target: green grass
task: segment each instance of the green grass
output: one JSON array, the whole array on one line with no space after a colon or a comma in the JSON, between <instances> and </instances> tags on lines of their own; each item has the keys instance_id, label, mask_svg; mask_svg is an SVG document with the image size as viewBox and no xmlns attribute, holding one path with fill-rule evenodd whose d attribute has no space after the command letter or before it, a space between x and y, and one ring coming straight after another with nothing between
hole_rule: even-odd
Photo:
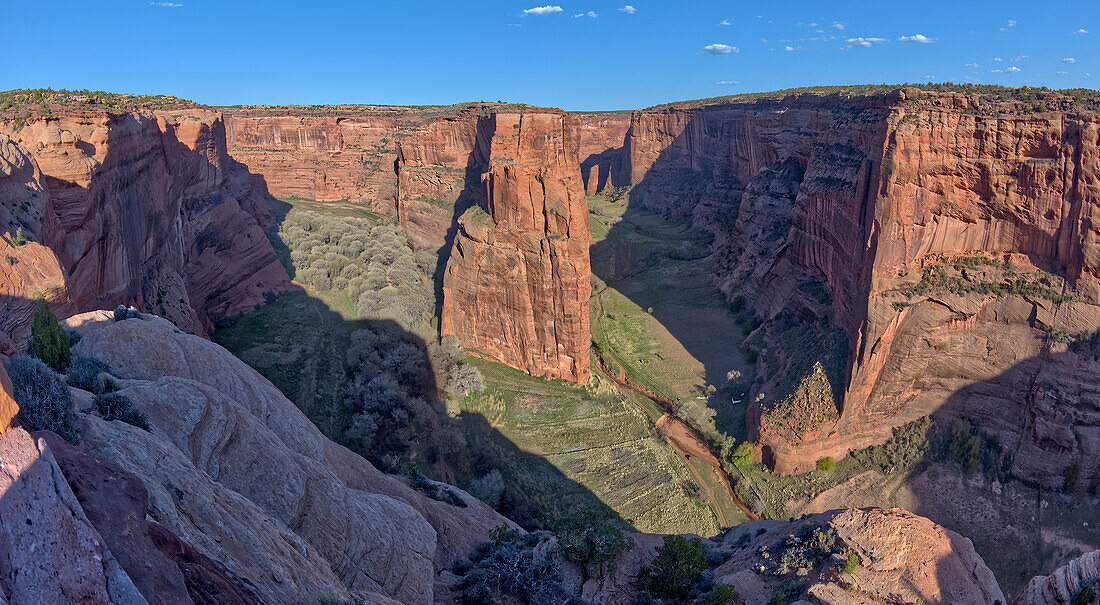
<instances>
[{"instance_id":1,"label":"green grass","mask_svg":"<svg viewBox=\"0 0 1100 605\"><path fill-rule=\"evenodd\" d=\"M565 381L536 379L496 362L475 359L471 362L486 376L486 392L447 403L452 414L471 413L483 416L505 447L516 447L533 456L511 456L502 472L517 483L542 506L560 515L583 501L587 490L642 531L662 533L695 533L712 536L719 528L716 516L707 505L689 496L693 479L676 452L653 433L654 410L624 396L606 378L601 386L579 386ZM547 460L553 468L549 469L540 463Z\"/></svg>"},{"instance_id":2,"label":"green grass","mask_svg":"<svg viewBox=\"0 0 1100 605\"><path fill-rule=\"evenodd\" d=\"M362 326L355 318L350 299L340 294L292 291L281 295L264 307L244 315L231 325L216 330L213 339L268 379L291 400L330 438L338 437L349 420L343 407L344 355L350 333Z\"/></svg>"},{"instance_id":3,"label":"green grass","mask_svg":"<svg viewBox=\"0 0 1100 605\"><path fill-rule=\"evenodd\" d=\"M277 220L281 221L292 208L316 213L321 215L342 218L358 218L367 219L376 223L384 222L387 218L369 211L362 204L352 203L346 200L334 201L318 201L299 198L269 198L268 202Z\"/></svg>"}]
</instances>

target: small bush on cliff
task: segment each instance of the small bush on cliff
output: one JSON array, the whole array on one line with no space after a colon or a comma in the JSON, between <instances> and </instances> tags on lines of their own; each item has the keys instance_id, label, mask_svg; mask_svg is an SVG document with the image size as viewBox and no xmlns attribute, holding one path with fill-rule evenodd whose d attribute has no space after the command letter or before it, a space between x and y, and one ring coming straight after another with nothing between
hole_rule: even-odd
<instances>
[{"instance_id":1,"label":"small bush on cliff","mask_svg":"<svg viewBox=\"0 0 1100 605\"><path fill-rule=\"evenodd\" d=\"M539 545L550 537L546 532L523 534L502 526L492 532L492 541L478 546L469 562L455 568L465 573L457 585L462 603L473 605L490 605L515 599L523 603L546 605L578 602L561 585L561 571L547 549L537 549Z\"/></svg>"},{"instance_id":2,"label":"small bush on cliff","mask_svg":"<svg viewBox=\"0 0 1100 605\"><path fill-rule=\"evenodd\" d=\"M67 369L65 374L68 385L90 392L100 393L101 384L98 379L101 373L109 373L109 368L107 364L94 357L75 357Z\"/></svg>"},{"instance_id":3,"label":"small bush on cliff","mask_svg":"<svg viewBox=\"0 0 1100 605\"><path fill-rule=\"evenodd\" d=\"M493 469L483 476L472 481L467 491L474 496L494 509L499 509L501 505L501 499L505 487L503 478L499 470Z\"/></svg>"},{"instance_id":4,"label":"small bush on cliff","mask_svg":"<svg viewBox=\"0 0 1100 605\"><path fill-rule=\"evenodd\" d=\"M670 600L684 600L690 597L693 588L708 568L702 542L699 538L688 539L682 536L673 535L664 537L664 544L659 548L657 556L650 565L642 569L638 577L638 586L641 593L649 597Z\"/></svg>"},{"instance_id":5,"label":"small bush on cliff","mask_svg":"<svg viewBox=\"0 0 1100 605\"><path fill-rule=\"evenodd\" d=\"M457 363L452 366L448 376L446 387L447 391L453 394L460 395L468 395L472 392L479 392L485 390L485 384L484 379L481 373L477 368L465 363Z\"/></svg>"},{"instance_id":6,"label":"small bush on cliff","mask_svg":"<svg viewBox=\"0 0 1100 605\"><path fill-rule=\"evenodd\" d=\"M1095 596L1095 590L1091 585L1087 585L1080 590L1074 597L1072 601L1072 605L1089 605L1093 600Z\"/></svg>"},{"instance_id":7,"label":"small bush on cliff","mask_svg":"<svg viewBox=\"0 0 1100 605\"><path fill-rule=\"evenodd\" d=\"M568 560L580 564L588 577L603 577L606 564L615 560L625 551L632 547L633 539L624 533L623 521L616 514L609 510L592 507L586 507L559 519L554 528L563 556Z\"/></svg>"},{"instance_id":8,"label":"small bush on cliff","mask_svg":"<svg viewBox=\"0 0 1100 605\"><path fill-rule=\"evenodd\" d=\"M830 457L824 457L817 461L817 469L822 472L827 473L833 473L836 469L836 463L834 459Z\"/></svg>"},{"instance_id":9,"label":"small bush on cliff","mask_svg":"<svg viewBox=\"0 0 1100 605\"><path fill-rule=\"evenodd\" d=\"M732 585L720 584L714 587L707 596L703 605L736 605L744 602L741 596Z\"/></svg>"},{"instance_id":10,"label":"small bush on cliff","mask_svg":"<svg viewBox=\"0 0 1100 605\"><path fill-rule=\"evenodd\" d=\"M129 397L121 393L108 393L97 396L95 400L97 408L104 420L111 421L117 420L145 430L150 430L147 416L142 410L135 408Z\"/></svg>"},{"instance_id":11,"label":"small bush on cliff","mask_svg":"<svg viewBox=\"0 0 1100 605\"><path fill-rule=\"evenodd\" d=\"M460 508L466 508L468 505L456 492L445 485L436 483L423 474L418 471L412 470L410 481L410 486L435 500L447 503Z\"/></svg>"},{"instance_id":12,"label":"small bush on cliff","mask_svg":"<svg viewBox=\"0 0 1100 605\"><path fill-rule=\"evenodd\" d=\"M24 356L14 357L6 368L13 383L14 397L19 406L18 420L26 431L50 430L56 433L70 443L78 443L77 420L70 391L62 379L40 360Z\"/></svg>"},{"instance_id":13,"label":"small bush on cliff","mask_svg":"<svg viewBox=\"0 0 1100 605\"><path fill-rule=\"evenodd\" d=\"M39 298L39 307L34 313L32 325L32 348L36 357L58 372L63 372L68 365L71 357L68 336L58 322L57 318L44 299Z\"/></svg>"}]
</instances>

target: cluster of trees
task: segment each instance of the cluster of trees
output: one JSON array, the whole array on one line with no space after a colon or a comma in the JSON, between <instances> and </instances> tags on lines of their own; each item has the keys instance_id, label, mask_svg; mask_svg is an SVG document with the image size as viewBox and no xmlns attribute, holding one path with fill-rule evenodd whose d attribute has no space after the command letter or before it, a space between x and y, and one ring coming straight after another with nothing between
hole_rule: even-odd
<instances>
[{"instance_id":1,"label":"cluster of trees","mask_svg":"<svg viewBox=\"0 0 1100 605\"><path fill-rule=\"evenodd\" d=\"M309 212L296 211L288 214L280 227L279 236L289 249L296 280L319 290L346 292L360 318L390 319L422 337L430 335L435 307L433 288L430 275L436 258L428 253L414 254L399 226L385 224L375 225L365 219L328 217Z\"/></svg>"}]
</instances>

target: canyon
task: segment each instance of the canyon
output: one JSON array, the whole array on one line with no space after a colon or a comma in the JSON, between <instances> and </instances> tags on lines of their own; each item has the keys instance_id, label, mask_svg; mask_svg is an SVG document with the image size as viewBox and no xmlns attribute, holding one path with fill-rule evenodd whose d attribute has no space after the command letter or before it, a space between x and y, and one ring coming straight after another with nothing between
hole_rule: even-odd
<instances>
[{"instance_id":1,"label":"canyon","mask_svg":"<svg viewBox=\"0 0 1100 605\"><path fill-rule=\"evenodd\" d=\"M37 571L0 584L10 603L45 589L88 602L226 602L301 602L302 596L383 603L452 602L458 581L451 569L497 528L518 526L465 491L439 483L465 506L432 498L328 439L267 379L204 336L295 286L270 237L279 225L270 197L354 204L400 226L414 249L433 258L439 337L454 339L468 354L500 362L535 377L597 386L589 303L593 275L589 195L615 196L629 213L643 210L709 236L714 285L748 331L737 346L753 359L744 424L753 457L778 474L810 474L821 461L885 442L902 426L931 415L945 428L963 420L1001 448L1006 474L1041 489L1061 490L1071 468L1085 495L1100 486L1100 357L1090 335L1100 328L1100 174L1100 114L1093 105L1058 93L1028 93L1028 99L908 88L885 91L782 95L674 104L629 112L581 113L501 103L417 108L359 106L112 109L77 103L21 122L0 114L0 271L0 357L27 351L32 317L41 297L76 335L72 352L107 362L124 392L150 418L151 432L100 417L90 393L74 388L81 443L9 425L18 410L0 365L0 446L5 460L0 516L27 515L28 526L56 525L62 538L44 547L57 572ZM706 547L731 553L713 572L752 602L766 603L781 585L759 570L761 553L812 525L861 554L855 595L821 566L801 602L1009 602L969 540L918 515L895 508L836 510L792 521L751 521L708 539ZM636 533L634 546L599 580L559 559L577 594L602 603L631 603L636 575L657 555L657 537ZM1053 603L1073 597L1075 583L1096 581L1096 557L1086 555L1029 583L1014 603ZM21 567L36 530L4 524L2 572ZM130 304L145 314L120 320L104 310Z\"/></svg>"}]
</instances>

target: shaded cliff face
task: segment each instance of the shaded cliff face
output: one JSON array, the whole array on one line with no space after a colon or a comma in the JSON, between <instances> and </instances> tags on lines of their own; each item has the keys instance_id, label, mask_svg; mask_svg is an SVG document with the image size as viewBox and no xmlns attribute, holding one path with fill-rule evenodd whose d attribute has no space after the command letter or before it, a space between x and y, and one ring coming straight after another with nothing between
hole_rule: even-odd
<instances>
[{"instance_id":1,"label":"shaded cliff face","mask_svg":"<svg viewBox=\"0 0 1100 605\"><path fill-rule=\"evenodd\" d=\"M783 100L634 112L622 160L634 186L630 200L714 233L719 270L715 280L731 300L742 296L755 311L757 327L745 344L759 354L749 416L750 430L762 446L764 458L782 472L810 471L817 459L884 441L893 427L933 412L947 418L964 417L1014 447L1014 472L1054 487L1067 464L1082 463L1082 477L1096 477L1100 427L1092 358L1069 351L1050 334L1074 334L1100 326L1096 290L1097 116L1074 108L1066 98L1051 96L1042 112L1030 105L973 96L911 92L867 97L794 97Z\"/></svg>"},{"instance_id":2,"label":"shaded cliff face","mask_svg":"<svg viewBox=\"0 0 1100 605\"><path fill-rule=\"evenodd\" d=\"M285 288L290 283L261 227L272 222L262 194L245 169L228 156L220 113L201 110L170 112L153 111L122 113L72 110L31 121L9 135L36 165L40 193L32 201L34 238L52 251L65 274L65 284L73 309L110 308L120 304L133 304L171 319L182 328L201 334L209 333L215 321L250 309L263 301L264 294ZM17 201L5 196L5 206L26 208Z\"/></svg>"},{"instance_id":3,"label":"shaded cliff face","mask_svg":"<svg viewBox=\"0 0 1100 605\"><path fill-rule=\"evenodd\" d=\"M579 124L579 152L578 159L586 193L592 196L610 186L618 187L626 185L629 181L629 176L625 173L623 148L631 122L631 115L627 113L600 114L578 114Z\"/></svg>"},{"instance_id":4,"label":"shaded cliff face","mask_svg":"<svg viewBox=\"0 0 1100 605\"><path fill-rule=\"evenodd\" d=\"M590 239L586 201L577 168L578 123L575 117L559 112L497 113L491 117L485 131L491 132L490 164L483 176L485 207L473 206L459 217L459 228L443 279L442 335L456 335L466 347L535 375L584 382L589 376L589 347Z\"/></svg>"}]
</instances>

